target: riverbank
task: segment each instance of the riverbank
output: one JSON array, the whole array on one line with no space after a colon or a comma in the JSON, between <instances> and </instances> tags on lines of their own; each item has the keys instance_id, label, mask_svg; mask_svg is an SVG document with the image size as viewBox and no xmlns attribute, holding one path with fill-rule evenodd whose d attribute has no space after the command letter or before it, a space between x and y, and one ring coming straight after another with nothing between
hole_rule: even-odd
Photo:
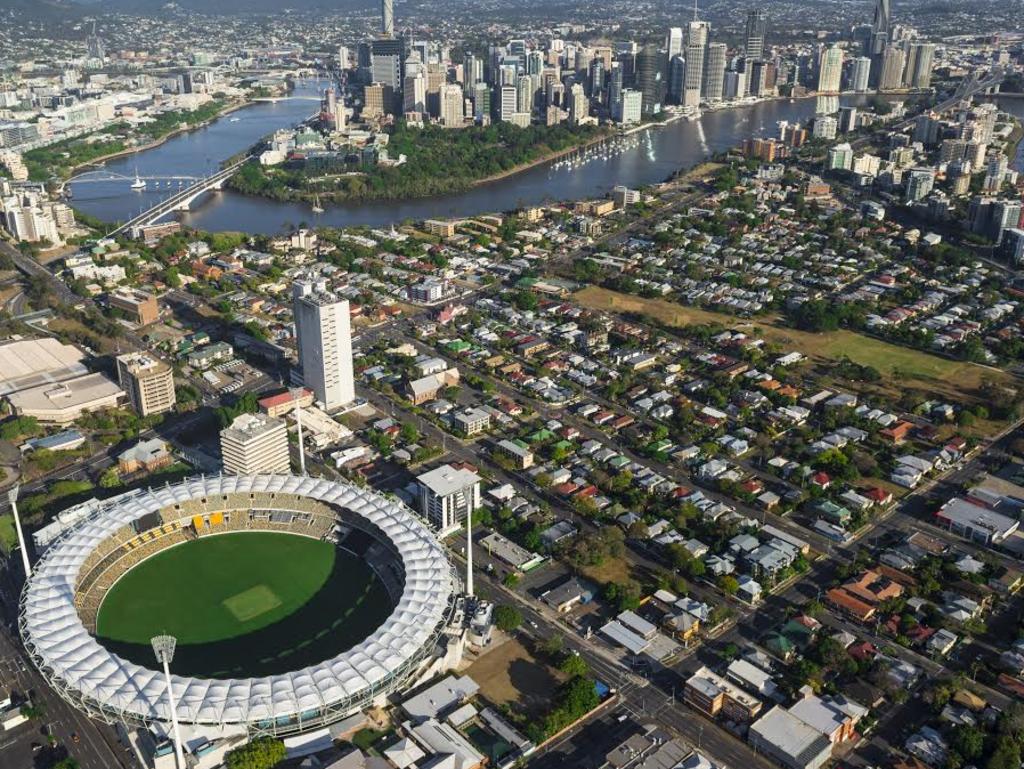
<instances>
[{"instance_id":1,"label":"riverbank","mask_svg":"<svg viewBox=\"0 0 1024 769\"><path fill-rule=\"evenodd\" d=\"M228 115L241 109L251 106L255 103L251 98L230 103L213 115L197 124L176 128L161 136L143 145L138 145L115 152L106 154L70 168L67 173L67 178L72 177L90 168L104 164L109 161L158 148L168 141L180 135L199 130Z\"/></svg>"},{"instance_id":2,"label":"riverbank","mask_svg":"<svg viewBox=\"0 0 1024 769\"><path fill-rule=\"evenodd\" d=\"M572 127L565 125L518 128L506 122L487 126L471 126L454 130L437 126L414 127L399 125L389 134L388 151L392 157L405 157L401 165L377 164L363 171L349 164L339 155L316 164L287 165L268 168L251 164L244 166L229 181L229 188L246 195L290 202L365 203L379 201L398 202L468 192L483 185L511 177L619 136L618 132L609 127L588 126Z\"/></svg>"}]
</instances>

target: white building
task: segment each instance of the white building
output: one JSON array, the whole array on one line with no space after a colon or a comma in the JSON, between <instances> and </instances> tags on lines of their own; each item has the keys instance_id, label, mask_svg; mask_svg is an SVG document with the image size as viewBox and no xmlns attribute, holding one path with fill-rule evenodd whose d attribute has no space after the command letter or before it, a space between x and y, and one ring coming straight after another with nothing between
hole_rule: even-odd
<instances>
[{"instance_id":1,"label":"white building","mask_svg":"<svg viewBox=\"0 0 1024 769\"><path fill-rule=\"evenodd\" d=\"M298 280L293 284L294 312L297 345L304 385L313 391L316 399L324 409L330 411L352 402L355 398L352 356L349 302L328 291L324 280Z\"/></svg>"},{"instance_id":2,"label":"white building","mask_svg":"<svg viewBox=\"0 0 1024 769\"><path fill-rule=\"evenodd\" d=\"M242 414L235 419L230 426L221 431L220 440L224 472L239 475L248 475L266 473L288 473L290 469L289 446L286 422L260 414Z\"/></svg>"},{"instance_id":3,"label":"white building","mask_svg":"<svg viewBox=\"0 0 1024 769\"><path fill-rule=\"evenodd\" d=\"M460 529L468 513L480 506L480 477L472 471L447 465L442 466L418 476L420 509L442 537Z\"/></svg>"}]
</instances>

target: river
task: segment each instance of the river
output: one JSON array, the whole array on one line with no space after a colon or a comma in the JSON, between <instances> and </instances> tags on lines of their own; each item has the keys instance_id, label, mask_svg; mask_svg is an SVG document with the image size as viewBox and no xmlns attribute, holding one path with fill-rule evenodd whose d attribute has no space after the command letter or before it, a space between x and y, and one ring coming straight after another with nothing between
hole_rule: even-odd
<instances>
[{"instance_id":1,"label":"river","mask_svg":"<svg viewBox=\"0 0 1024 769\"><path fill-rule=\"evenodd\" d=\"M558 200L574 200L604 196L616 185L635 187L662 181L679 169L693 166L710 155L737 146L748 136L775 135L778 121L805 121L814 114L815 99L767 101L747 106L707 112L697 121L682 120L642 132L633 146L605 160L600 158L573 168L548 163L458 194L412 200L324 205L326 211L315 215L308 204L279 202L226 191L209 193L193 203L193 210L182 215L183 224L211 231L229 230L273 234L302 223L332 226L380 226L407 220L460 217L502 211ZM215 170L219 163L277 129L293 126L308 117L316 108L316 102L304 98L254 104L225 116L202 128L172 137L160 146L109 161L104 170L128 178L111 181L71 182L75 208L106 221L127 220L177 190L178 181L149 182L145 190L131 190L129 180L137 173L143 177L203 176ZM292 95L306 98L317 94L315 82L303 82Z\"/></svg>"}]
</instances>

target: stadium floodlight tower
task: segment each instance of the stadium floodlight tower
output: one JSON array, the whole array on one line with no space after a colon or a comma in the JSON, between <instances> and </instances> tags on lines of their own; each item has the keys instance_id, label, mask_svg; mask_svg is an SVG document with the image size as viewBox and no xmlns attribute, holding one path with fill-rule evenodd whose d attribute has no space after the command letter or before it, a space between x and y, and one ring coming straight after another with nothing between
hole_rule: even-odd
<instances>
[{"instance_id":1,"label":"stadium floodlight tower","mask_svg":"<svg viewBox=\"0 0 1024 769\"><path fill-rule=\"evenodd\" d=\"M7 496L11 507L23 563L26 580L31 576L31 568L23 530L21 525L17 507L17 500L19 491L19 487L16 483L12 488L8 490Z\"/></svg>"},{"instance_id":2,"label":"stadium floodlight tower","mask_svg":"<svg viewBox=\"0 0 1024 769\"><path fill-rule=\"evenodd\" d=\"M187 769L176 711L176 703L174 698L169 668L176 646L176 637L169 635L160 635L151 638L151 644L158 662L162 664L166 681L168 706L170 711L175 748L177 769Z\"/></svg>"},{"instance_id":3,"label":"stadium floodlight tower","mask_svg":"<svg viewBox=\"0 0 1024 769\"><path fill-rule=\"evenodd\" d=\"M301 414L301 399L304 393L304 387L298 387L290 389L290 391L295 410L300 466L300 474L306 476L306 471Z\"/></svg>"}]
</instances>

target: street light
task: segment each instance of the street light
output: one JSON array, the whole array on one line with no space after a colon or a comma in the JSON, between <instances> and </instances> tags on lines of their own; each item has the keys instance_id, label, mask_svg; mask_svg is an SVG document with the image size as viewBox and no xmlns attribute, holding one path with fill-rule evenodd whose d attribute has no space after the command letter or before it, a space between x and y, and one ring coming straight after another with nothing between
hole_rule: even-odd
<instances>
[{"instance_id":1,"label":"street light","mask_svg":"<svg viewBox=\"0 0 1024 769\"><path fill-rule=\"evenodd\" d=\"M26 580L31 576L31 568L28 553L17 507L17 500L19 491L19 487L16 483L7 493L7 497L11 506L24 568Z\"/></svg>"},{"instance_id":2,"label":"street light","mask_svg":"<svg viewBox=\"0 0 1024 769\"><path fill-rule=\"evenodd\" d=\"M169 635L159 635L151 639L151 644L158 662L162 664L166 681L168 705L170 711L175 749L177 769L187 769L184 756L179 726L176 711L176 705L173 694L172 685L169 669L169 664L173 658L176 645L176 637Z\"/></svg>"},{"instance_id":3,"label":"street light","mask_svg":"<svg viewBox=\"0 0 1024 769\"><path fill-rule=\"evenodd\" d=\"M306 476L306 470L304 452L303 435L301 417L301 399L304 394L304 387L297 387L290 390L291 395L294 406L296 418L299 454L300 464L300 474Z\"/></svg>"}]
</instances>

